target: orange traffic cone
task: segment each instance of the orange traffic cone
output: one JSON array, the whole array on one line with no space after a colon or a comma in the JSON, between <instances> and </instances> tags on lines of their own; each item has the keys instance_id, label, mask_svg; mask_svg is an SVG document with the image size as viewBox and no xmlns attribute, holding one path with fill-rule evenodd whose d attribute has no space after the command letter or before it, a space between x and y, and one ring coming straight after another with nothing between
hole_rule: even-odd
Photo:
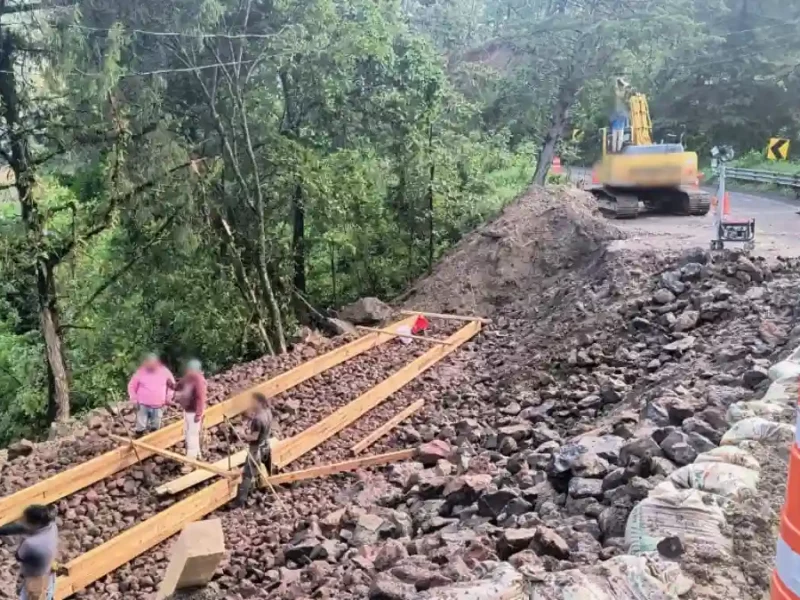
<instances>
[{"instance_id":1,"label":"orange traffic cone","mask_svg":"<svg viewBox=\"0 0 800 600\"><path fill-rule=\"evenodd\" d=\"M729 193L725 191L723 199L723 214L725 215L729 215L730 213L730 200Z\"/></svg>"},{"instance_id":2,"label":"orange traffic cone","mask_svg":"<svg viewBox=\"0 0 800 600\"><path fill-rule=\"evenodd\" d=\"M594 169L593 168L591 178L592 176L592 185L599 184L599 177L598 177L596 169Z\"/></svg>"}]
</instances>

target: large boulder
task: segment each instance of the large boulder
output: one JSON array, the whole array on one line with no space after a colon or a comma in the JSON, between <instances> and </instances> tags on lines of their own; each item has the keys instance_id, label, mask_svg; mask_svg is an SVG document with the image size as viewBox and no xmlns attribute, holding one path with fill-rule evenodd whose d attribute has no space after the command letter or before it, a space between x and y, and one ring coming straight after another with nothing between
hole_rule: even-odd
<instances>
[{"instance_id":1,"label":"large boulder","mask_svg":"<svg viewBox=\"0 0 800 600\"><path fill-rule=\"evenodd\" d=\"M378 298L370 297L366 297L360 299L353 303L345 306L339 311L339 317L345 320L358 325L373 325L381 322L391 317L393 313L392 309Z\"/></svg>"}]
</instances>

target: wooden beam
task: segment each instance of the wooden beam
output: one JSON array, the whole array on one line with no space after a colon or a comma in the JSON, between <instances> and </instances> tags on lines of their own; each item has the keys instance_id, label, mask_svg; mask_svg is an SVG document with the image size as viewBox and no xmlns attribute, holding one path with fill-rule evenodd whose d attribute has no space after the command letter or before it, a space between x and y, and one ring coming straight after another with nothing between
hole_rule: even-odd
<instances>
[{"instance_id":1,"label":"wooden beam","mask_svg":"<svg viewBox=\"0 0 800 600\"><path fill-rule=\"evenodd\" d=\"M10 495L0 499L0 526L18 519L26 506L33 503L50 504L93 484L153 455L150 451L139 451L140 457L129 446L115 449ZM280 394L356 356L394 339L393 335L373 333L360 338L302 364L259 385L207 409L204 416L204 427L209 428L220 424L226 416L230 418L243 412L252 393L258 392L270 395ZM183 440L183 421L165 427L144 437L139 440L157 448L167 448ZM404 325L412 326L416 317L408 317L391 325L392 328Z\"/></svg>"},{"instance_id":2,"label":"wooden beam","mask_svg":"<svg viewBox=\"0 0 800 600\"><path fill-rule=\"evenodd\" d=\"M424 406L424 399L419 399L411 405L398 413L388 421L353 446L351 450L354 454L358 454L367 448L399 424Z\"/></svg>"},{"instance_id":3,"label":"wooden beam","mask_svg":"<svg viewBox=\"0 0 800 600\"><path fill-rule=\"evenodd\" d=\"M201 461L166 450L155 447L143 442L119 436L113 434L109 434L109 438L120 443L126 444L146 450L154 454L166 457L181 463L196 467L196 468L227 477L232 478L238 478L241 474L236 471L229 470L223 467L221 468L215 465Z\"/></svg>"},{"instance_id":4,"label":"wooden beam","mask_svg":"<svg viewBox=\"0 0 800 600\"><path fill-rule=\"evenodd\" d=\"M197 470L170 481L156 488L155 493L158 496L174 495L208 480L213 478L214 474L204 470ZM230 466L231 470L241 466L246 462L248 450L246 449L210 464L215 467L225 469Z\"/></svg>"},{"instance_id":5,"label":"wooden beam","mask_svg":"<svg viewBox=\"0 0 800 600\"><path fill-rule=\"evenodd\" d=\"M290 472L269 477L267 481L273 485L279 485L351 471L372 466L378 466L411 459L415 453L416 449L406 449L382 454L364 457L327 465L317 466L302 470Z\"/></svg>"},{"instance_id":6,"label":"wooden beam","mask_svg":"<svg viewBox=\"0 0 800 600\"><path fill-rule=\"evenodd\" d=\"M299 434L287 439L273 454L273 464L280 468L309 452L356 421L415 378L432 367L478 333L481 329L481 322L472 321L447 338L448 346L437 346L429 350L353 401Z\"/></svg>"},{"instance_id":7,"label":"wooden beam","mask_svg":"<svg viewBox=\"0 0 800 600\"><path fill-rule=\"evenodd\" d=\"M448 345L448 342L439 338L433 337L428 337L420 336L408 333L409 334L404 333L362 326L357 326L357 329L377 333L383 333L396 336L397 337L419 340L431 343L444 345Z\"/></svg>"},{"instance_id":8,"label":"wooden beam","mask_svg":"<svg viewBox=\"0 0 800 600\"><path fill-rule=\"evenodd\" d=\"M77 557L64 565L68 574L57 578L55 600L62 600L82 590L107 574L129 562L134 558L177 533L187 524L201 518L219 508L235 497L238 485L226 479L222 479L118 535L107 542Z\"/></svg>"},{"instance_id":9,"label":"wooden beam","mask_svg":"<svg viewBox=\"0 0 800 600\"><path fill-rule=\"evenodd\" d=\"M436 318L445 320L464 321L476 321L485 324L491 323L491 319L475 316L470 316L447 314L426 312L420 311L401 310L399 311L401 315L415 316L420 315L430 318Z\"/></svg>"}]
</instances>

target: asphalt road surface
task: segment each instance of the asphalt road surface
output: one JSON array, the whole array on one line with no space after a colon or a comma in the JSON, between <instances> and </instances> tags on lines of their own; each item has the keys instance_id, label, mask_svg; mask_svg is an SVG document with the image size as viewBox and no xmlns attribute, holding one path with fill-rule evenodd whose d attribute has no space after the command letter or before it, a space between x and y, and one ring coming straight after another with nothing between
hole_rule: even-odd
<instances>
[{"instance_id":1,"label":"asphalt road surface","mask_svg":"<svg viewBox=\"0 0 800 600\"><path fill-rule=\"evenodd\" d=\"M756 225L755 254L763 256L800 256L800 201L776 196L755 195L750 193L730 192L731 218L754 218ZM703 217L696 217L657 215L643 215L633 220L620 220L615 223L629 233L630 238L614 243L617 248L646 249L671 249L700 246L708 248L713 237L713 217L711 213ZM576 169L572 176L576 179L583 175L583 170ZM725 246L734 248L742 245L733 243Z\"/></svg>"}]
</instances>

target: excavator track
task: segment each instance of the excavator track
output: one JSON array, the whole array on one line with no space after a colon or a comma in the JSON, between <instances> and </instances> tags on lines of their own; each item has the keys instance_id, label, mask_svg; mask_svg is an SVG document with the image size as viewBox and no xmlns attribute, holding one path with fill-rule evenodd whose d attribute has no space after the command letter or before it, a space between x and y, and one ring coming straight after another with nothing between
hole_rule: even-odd
<instances>
[{"instance_id":1,"label":"excavator track","mask_svg":"<svg viewBox=\"0 0 800 600\"><path fill-rule=\"evenodd\" d=\"M633 219L637 217L639 213L639 199L636 195L628 193L620 193L604 187L594 187L587 190L593 194L597 200L600 210L606 217L614 219Z\"/></svg>"},{"instance_id":2,"label":"excavator track","mask_svg":"<svg viewBox=\"0 0 800 600\"><path fill-rule=\"evenodd\" d=\"M708 193L698 189L682 189L681 191L688 196L688 200L687 211L683 213L693 216L704 216L709 213L710 207L711 197Z\"/></svg>"},{"instance_id":3,"label":"excavator track","mask_svg":"<svg viewBox=\"0 0 800 600\"><path fill-rule=\"evenodd\" d=\"M668 214L687 216L704 216L710 211L710 195L698 189L692 188L684 188L668 190L643 190L638 194L631 191L625 191L599 186L586 190L591 192L597 200L601 212L610 219L633 219L643 213Z\"/></svg>"}]
</instances>

